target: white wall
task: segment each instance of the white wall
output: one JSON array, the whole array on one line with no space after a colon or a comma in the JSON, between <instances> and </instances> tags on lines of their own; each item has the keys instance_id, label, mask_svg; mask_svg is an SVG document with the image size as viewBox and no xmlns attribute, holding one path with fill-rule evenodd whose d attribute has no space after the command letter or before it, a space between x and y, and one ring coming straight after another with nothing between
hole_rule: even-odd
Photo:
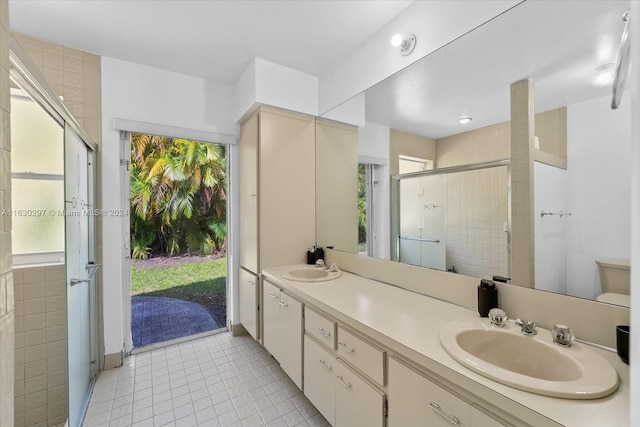
<instances>
[{"instance_id":1,"label":"white wall","mask_svg":"<svg viewBox=\"0 0 640 427\"><path fill-rule=\"evenodd\" d=\"M254 58L237 81L234 89L235 93L235 100L233 108L233 117L235 121L241 122L253 109L258 104L264 104L315 116L317 115L318 98L317 94L318 86L316 77L258 58Z\"/></svg>"},{"instance_id":2,"label":"white wall","mask_svg":"<svg viewBox=\"0 0 640 427\"><path fill-rule=\"evenodd\" d=\"M629 177L631 172L631 114L630 93L626 93L621 106L616 110L610 109L610 96L568 106L567 115L567 172L568 206L572 214L568 222L567 248L568 274L568 295L594 298L601 292L596 258L630 259L630 198L631 190Z\"/></svg>"},{"instance_id":3,"label":"white wall","mask_svg":"<svg viewBox=\"0 0 640 427\"><path fill-rule=\"evenodd\" d=\"M410 5L377 32L354 52L350 52L342 57L319 75L319 101L318 112L322 114L365 90L391 75L464 34L520 2L518 1L442 1L417 1ZM405 34L414 33L418 39L414 52L408 56L401 56L399 49L390 46L390 38L397 33Z\"/></svg>"},{"instance_id":4,"label":"white wall","mask_svg":"<svg viewBox=\"0 0 640 427\"><path fill-rule=\"evenodd\" d=\"M538 162L534 162L534 213L535 235L535 288L563 294L567 293L567 229L573 218L569 216L540 216L540 211L553 212L569 212L567 205L566 170Z\"/></svg>"},{"instance_id":5,"label":"white wall","mask_svg":"<svg viewBox=\"0 0 640 427\"><path fill-rule=\"evenodd\" d=\"M233 105L233 87L192 77L102 56L102 195L102 205L104 209L120 208L121 198L119 132L113 128L113 119L118 118L198 130L236 135L236 124L232 117ZM123 325L125 301L128 297L122 288L122 273L124 254L122 243L124 235L129 231L123 229L120 217L104 217L103 222L103 261L104 265L103 284L103 315L105 344L105 354L119 353L123 349L124 332L128 325Z\"/></svg>"}]
</instances>

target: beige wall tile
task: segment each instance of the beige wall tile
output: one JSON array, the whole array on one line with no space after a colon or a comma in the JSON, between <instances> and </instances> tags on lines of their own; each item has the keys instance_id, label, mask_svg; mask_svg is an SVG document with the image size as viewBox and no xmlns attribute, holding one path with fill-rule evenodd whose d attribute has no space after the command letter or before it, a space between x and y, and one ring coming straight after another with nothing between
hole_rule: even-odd
<instances>
[{"instance_id":1,"label":"beige wall tile","mask_svg":"<svg viewBox=\"0 0 640 427\"><path fill-rule=\"evenodd\" d=\"M47 379L49 387L57 387L62 386L67 384L67 375L66 371L58 371L60 372L51 373L47 375Z\"/></svg>"},{"instance_id":2,"label":"beige wall tile","mask_svg":"<svg viewBox=\"0 0 640 427\"><path fill-rule=\"evenodd\" d=\"M66 296L66 283L65 279L60 281L54 281L46 282L45 289L46 297L61 296Z\"/></svg>"},{"instance_id":3,"label":"beige wall tile","mask_svg":"<svg viewBox=\"0 0 640 427\"><path fill-rule=\"evenodd\" d=\"M84 103L84 93L82 89L68 86L63 87L63 95L65 104L68 102Z\"/></svg>"},{"instance_id":4,"label":"beige wall tile","mask_svg":"<svg viewBox=\"0 0 640 427\"><path fill-rule=\"evenodd\" d=\"M68 72L64 72L63 75L63 82L64 86L69 86L82 89L83 87L83 77L82 73Z\"/></svg>"},{"instance_id":5,"label":"beige wall tile","mask_svg":"<svg viewBox=\"0 0 640 427\"><path fill-rule=\"evenodd\" d=\"M38 392L30 394L25 397L25 411L27 411L45 406L47 405L47 394L46 389Z\"/></svg>"},{"instance_id":6,"label":"beige wall tile","mask_svg":"<svg viewBox=\"0 0 640 427\"><path fill-rule=\"evenodd\" d=\"M62 55L46 51L42 51L42 66L48 68L63 70L63 57Z\"/></svg>"},{"instance_id":7,"label":"beige wall tile","mask_svg":"<svg viewBox=\"0 0 640 427\"><path fill-rule=\"evenodd\" d=\"M24 332L24 348L40 345L46 343L46 329L42 329L40 330L32 331L28 331Z\"/></svg>"},{"instance_id":8,"label":"beige wall tile","mask_svg":"<svg viewBox=\"0 0 640 427\"><path fill-rule=\"evenodd\" d=\"M79 50L67 47L62 47L64 56L78 59L82 59L83 55L83 52Z\"/></svg>"},{"instance_id":9,"label":"beige wall tile","mask_svg":"<svg viewBox=\"0 0 640 427\"><path fill-rule=\"evenodd\" d=\"M62 355L66 356L67 352L67 341L65 340L54 342L50 342L46 344L46 353L48 357L59 356L57 355Z\"/></svg>"},{"instance_id":10,"label":"beige wall tile","mask_svg":"<svg viewBox=\"0 0 640 427\"><path fill-rule=\"evenodd\" d=\"M64 265L56 265L54 266L49 266L45 267L45 278L46 282L58 281L62 280L63 282L66 278L66 269Z\"/></svg>"},{"instance_id":11,"label":"beige wall tile","mask_svg":"<svg viewBox=\"0 0 640 427\"><path fill-rule=\"evenodd\" d=\"M47 373L52 373L60 371L67 371L67 359L65 355L50 357L47 360Z\"/></svg>"},{"instance_id":12,"label":"beige wall tile","mask_svg":"<svg viewBox=\"0 0 640 427\"><path fill-rule=\"evenodd\" d=\"M13 270L14 284L16 285L20 285L24 283L24 270L22 269L15 269Z\"/></svg>"},{"instance_id":13,"label":"beige wall tile","mask_svg":"<svg viewBox=\"0 0 640 427\"><path fill-rule=\"evenodd\" d=\"M63 85L65 80L63 70L53 68L43 67L43 74L45 78L49 83L57 85ZM59 96L62 92L58 92Z\"/></svg>"},{"instance_id":14,"label":"beige wall tile","mask_svg":"<svg viewBox=\"0 0 640 427\"><path fill-rule=\"evenodd\" d=\"M24 347L24 363L28 363L34 361L45 360L47 356L47 348L46 344L37 344L39 345Z\"/></svg>"},{"instance_id":15,"label":"beige wall tile","mask_svg":"<svg viewBox=\"0 0 640 427\"><path fill-rule=\"evenodd\" d=\"M23 297L22 300L30 300L34 299L43 298L46 296L45 291L45 283L30 283L28 284L21 285Z\"/></svg>"},{"instance_id":16,"label":"beige wall tile","mask_svg":"<svg viewBox=\"0 0 640 427\"><path fill-rule=\"evenodd\" d=\"M47 342L54 342L66 339L67 337L67 329L66 325L60 326L50 327L46 329L47 333Z\"/></svg>"},{"instance_id":17,"label":"beige wall tile","mask_svg":"<svg viewBox=\"0 0 640 427\"><path fill-rule=\"evenodd\" d=\"M24 300L23 302L24 316L27 316L35 314L45 313L46 309L46 302L45 298L37 298L33 299Z\"/></svg>"},{"instance_id":18,"label":"beige wall tile","mask_svg":"<svg viewBox=\"0 0 640 427\"><path fill-rule=\"evenodd\" d=\"M57 387L48 387L48 400L49 404L56 403L60 402L66 404L67 402L67 386L59 386Z\"/></svg>"},{"instance_id":19,"label":"beige wall tile","mask_svg":"<svg viewBox=\"0 0 640 427\"><path fill-rule=\"evenodd\" d=\"M61 310L59 311L55 311L46 313L46 323L47 327L58 326L66 326L67 319L65 310Z\"/></svg>"},{"instance_id":20,"label":"beige wall tile","mask_svg":"<svg viewBox=\"0 0 640 427\"><path fill-rule=\"evenodd\" d=\"M30 410L25 411L25 423L28 425L36 425L42 422L46 422L47 418L47 409L46 406L44 406Z\"/></svg>"},{"instance_id":21,"label":"beige wall tile","mask_svg":"<svg viewBox=\"0 0 640 427\"><path fill-rule=\"evenodd\" d=\"M27 284L28 283L40 283L45 281L45 267L36 267L34 268L29 268L23 269L23 283Z\"/></svg>"},{"instance_id":22,"label":"beige wall tile","mask_svg":"<svg viewBox=\"0 0 640 427\"><path fill-rule=\"evenodd\" d=\"M26 396L32 393L44 390L46 390L47 386L47 375L42 375L37 377L25 379L25 387L24 391Z\"/></svg>"},{"instance_id":23,"label":"beige wall tile","mask_svg":"<svg viewBox=\"0 0 640 427\"><path fill-rule=\"evenodd\" d=\"M46 299L46 312L51 312L65 310L66 308L66 296L48 296Z\"/></svg>"},{"instance_id":24,"label":"beige wall tile","mask_svg":"<svg viewBox=\"0 0 640 427\"><path fill-rule=\"evenodd\" d=\"M32 362L24 364L25 370L25 379L28 380L32 378L39 377L47 374L47 363L46 359L41 361Z\"/></svg>"},{"instance_id":25,"label":"beige wall tile","mask_svg":"<svg viewBox=\"0 0 640 427\"><path fill-rule=\"evenodd\" d=\"M76 58L66 55L63 56L64 60L63 62L64 66L64 73L70 73L83 74L83 66L82 55L80 55L80 58Z\"/></svg>"},{"instance_id":26,"label":"beige wall tile","mask_svg":"<svg viewBox=\"0 0 640 427\"><path fill-rule=\"evenodd\" d=\"M43 312L42 314L28 315L23 316L23 328L25 332L37 330L42 329L46 327L46 316Z\"/></svg>"},{"instance_id":27,"label":"beige wall tile","mask_svg":"<svg viewBox=\"0 0 640 427\"><path fill-rule=\"evenodd\" d=\"M59 402L52 402L48 403L47 408L48 414L48 418L50 425L54 425L57 423L63 422L66 420L67 408L67 401L61 401Z\"/></svg>"}]
</instances>

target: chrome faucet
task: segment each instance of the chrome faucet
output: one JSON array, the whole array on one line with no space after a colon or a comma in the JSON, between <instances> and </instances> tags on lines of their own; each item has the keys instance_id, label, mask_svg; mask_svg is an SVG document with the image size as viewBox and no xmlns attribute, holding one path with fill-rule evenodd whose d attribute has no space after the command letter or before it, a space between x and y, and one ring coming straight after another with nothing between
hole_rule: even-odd
<instances>
[{"instance_id":1,"label":"chrome faucet","mask_svg":"<svg viewBox=\"0 0 640 427\"><path fill-rule=\"evenodd\" d=\"M523 334L532 336L537 334L536 328L536 324L534 322L530 321L524 321L518 318L518 319L514 320L516 325L521 327L521 330Z\"/></svg>"}]
</instances>

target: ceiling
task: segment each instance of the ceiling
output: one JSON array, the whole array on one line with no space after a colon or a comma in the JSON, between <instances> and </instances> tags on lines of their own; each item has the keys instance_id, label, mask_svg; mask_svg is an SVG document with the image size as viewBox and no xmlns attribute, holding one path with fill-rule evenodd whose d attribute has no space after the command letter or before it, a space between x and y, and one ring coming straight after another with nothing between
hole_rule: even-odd
<instances>
[{"instance_id":1,"label":"ceiling","mask_svg":"<svg viewBox=\"0 0 640 427\"><path fill-rule=\"evenodd\" d=\"M595 70L599 65L616 62L624 26L622 15L629 7L629 1L526 1L401 71L366 91L366 120L403 131L436 139L510 120L510 83L527 78L533 80L535 87L535 106L537 112L544 111L611 94L611 83L599 86L593 82L599 73ZM458 123L458 117L472 116L473 121L465 126Z\"/></svg>"},{"instance_id":2,"label":"ceiling","mask_svg":"<svg viewBox=\"0 0 640 427\"><path fill-rule=\"evenodd\" d=\"M264 0L260 1L128 0L95 0L89 1L67 0L10 0L10 29L52 42L101 55L224 83L233 84L252 59L256 57L316 76L342 56L354 50L412 2L397 0L346 0L284 1Z\"/></svg>"}]
</instances>

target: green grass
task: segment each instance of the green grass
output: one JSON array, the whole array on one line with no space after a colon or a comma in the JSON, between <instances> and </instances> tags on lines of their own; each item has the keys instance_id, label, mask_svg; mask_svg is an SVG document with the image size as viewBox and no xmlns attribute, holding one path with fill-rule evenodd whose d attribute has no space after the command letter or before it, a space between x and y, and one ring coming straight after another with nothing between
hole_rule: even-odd
<instances>
[{"instance_id":1,"label":"green grass","mask_svg":"<svg viewBox=\"0 0 640 427\"><path fill-rule=\"evenodd\" d=\"M186 262L176 266L147 268L131 267L131 295L167 297L196 302L205 306L219 321L226 308L226 286L227 264L226 258L201 262Z\"/></svg>"}]
</instances>

